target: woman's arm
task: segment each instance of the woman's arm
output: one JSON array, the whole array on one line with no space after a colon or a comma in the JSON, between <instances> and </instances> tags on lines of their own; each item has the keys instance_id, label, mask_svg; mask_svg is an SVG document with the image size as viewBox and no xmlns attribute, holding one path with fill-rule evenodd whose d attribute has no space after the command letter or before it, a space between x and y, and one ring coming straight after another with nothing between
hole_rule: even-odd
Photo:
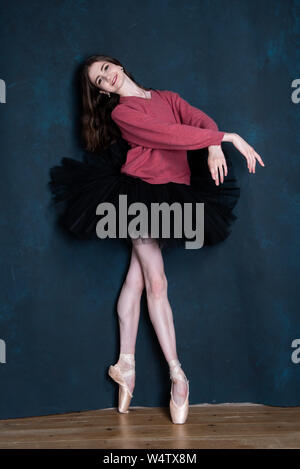
<instances>
[{"instance_id":1,"label":"woman's arm","mask_svg":"<svg viewBox=\"0 0 300 469\"><path fill-rule=\"evenodd\" d=\"M215 121L201 110L191 105L186 101L176 92L168 92L174 112L178 112L181 122L188 125L215 130L219 130ZM219 182L223 183L225 177L228 173L227 165L220 142L219 144L213 144L208 146L208 164L212 177L215 181L216 185L219 185ZM262 166L265 166L259 154L243 139L237 133L232 133L224 132L221 142L230 142L246 157L249 172L255 173L255 167L256 161L257 159Z\"/></svg>"},{"instance_id":2,"label":"woman's arm","mask_svg":"<svg viewBox=\"0 0 300 469\"><path fill-rule=\"evenodd\" d=\"M170 98L173 111L178 112L180 120L183 124L190 125L202 128L206 128L214 130L219 130L218 126L214 120L209 116L201 110L193 106L183 99L179 94L175 92L169 91L168 94ZM217 145L208 145L208 154L215 154L216 151L221 150L221 144Z\"/></svg>"},{"instance_id":3,"label":"woman's arm","mask_svg":"<svg viewBox=\"0 0 300 469\"><path fill-rule=\"evenodd\" d=\"M123 138L130 143L150 148L173 150L190 150L203 148L212 145L220 145L225 133L214 129L206 129L184 124L174 123L167 123L123 104L115 106L110 116L119 127Z\"/></svg>"},{"instance_id":4,"label":"woman's arm","mask_svg":"<svg viewBox=\"0 0 300 469\"><path fill-rule=\"evenodd\" d=\"M175 112L177 111L182 124L203 128L215 130L219 130L217 125L215 121L209 116L201 110L193 106L181 97L178 93L169 91L168 94L171 100L171 104Z\"/></svg>"},{"instance_id":5,"label":"woman's arm","mask_svg":"<svg viewBox=\"0 0 300 469\"><path fill-rule=\"evenodd\" d=\"M169 91L168 94L170 96L173 109L178 111L182 123L188 125L207 129L218 130L218 127L215 121L201 110L191 105L178 94L179 93ZM255 158L259 161L262 166L265 166L260 156L248 143L237 134L224 132L221 142L231 142L248 160L248 165L249 171L255 172ZM221 149L220 144L213 144L208 146L209 152L215 153L216 152L220 153Z\"/></svg>"},{"instance_id":6,"label":"woman's arm","mask_svg":"<svg viewBox=\"0 0 300 469\"><path fill-rule=\"evenodd\" d=\"M253 147L246 142L242 137L235 133L225 133L223 137L222 141L234 143L232 144L243 154L247 161L249 172L255 173L255 169L256 159L260 164L261 166L265 166L265 165L260 155L255 151Z\"/></svg>"},{"instance_id":7,"label":"woman's arm","mask_svg":"<svg viewBox=\"0 0 300 469\"><path fill-rule=\"evenodd\" d=\"M265 165L260 156L242 137L235 133L224 133L222 141L231 142L245 157L247 161L248 168L250 173L255 173L256 160L258 160L261 166L266 166ZM219 181L223 183L225 174L225 177L228 173L226 161L222 150L221 146L210 146L209 149L208 164L212 177L214 180L216 185L219 185ZM220 172L220 178L218 177Z\"/></svg>"}]
</instances>

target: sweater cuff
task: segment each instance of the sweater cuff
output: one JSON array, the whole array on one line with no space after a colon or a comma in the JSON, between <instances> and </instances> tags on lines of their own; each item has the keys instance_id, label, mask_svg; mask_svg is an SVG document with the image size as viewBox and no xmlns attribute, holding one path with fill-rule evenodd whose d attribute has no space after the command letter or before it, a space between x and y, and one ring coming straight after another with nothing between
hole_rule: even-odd
<instances>
[{"instance_id":1,"label":"sweater cuff","mask_svg":"<svg viewBox=\"0 0 300 469\"><path fill-rule=\"evenodd\" d=\"M216 138L217 142L216 145L221 145L221 144L224 134L227 132L223 131L218 131L218 134Z\"/></svg>"}]
</instances>

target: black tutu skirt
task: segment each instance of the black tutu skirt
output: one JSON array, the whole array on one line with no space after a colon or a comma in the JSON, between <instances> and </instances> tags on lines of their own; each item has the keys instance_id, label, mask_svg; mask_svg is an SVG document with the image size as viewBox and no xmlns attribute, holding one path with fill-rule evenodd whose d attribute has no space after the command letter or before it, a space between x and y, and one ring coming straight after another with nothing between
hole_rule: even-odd
<instances>
[{"instance_id":1,"label":"black tutu skirt","mask_svg":"<svg viewBox=\"0 0 300 469\"><path fill-rule=\"evenodd\" d=\"M227 163L228 173L224 178L224 182L217 186L211 176L207 163L208 148L187 151L188 162L191 170L191 186L172 182L161 184L151 184L141 179L120 172L121 167L125 162L129 145L124 139L120 138L114 144L99 154L85 151L82 161L67 157L63 157L59 165L50 168L50 179L48 185L52 194L52 202L58 211L57 223L79 240L100 239L96 227L98 223L104 215L97 215L96 210L100 203L109 202L115 207L116 238L120 238L132 246L132 240L127 230L126 237L119 237L119 195L127 195L127 207L136 202L143 202L148 208L148 229L151 234L151 203L170 203L178 202L184 211L183 203L192 203L192 211L193 226L195 230L196 216L196 203L204 202L204 240L203 245L213 245L225 240L231 232L231 225L238 217L232 212L240 196L240 189L237 184L232 163L228 153L222 149ZM171 215L170 231L167 238L159 228L159 234L155 237L160 247L172 247L185 246L185 241L191 241L191 237L186 237L184 229L181 237L177 238L174 232L174 220ZM126 227L136 215L127 215Z\"/></svg>"}]
</instances>

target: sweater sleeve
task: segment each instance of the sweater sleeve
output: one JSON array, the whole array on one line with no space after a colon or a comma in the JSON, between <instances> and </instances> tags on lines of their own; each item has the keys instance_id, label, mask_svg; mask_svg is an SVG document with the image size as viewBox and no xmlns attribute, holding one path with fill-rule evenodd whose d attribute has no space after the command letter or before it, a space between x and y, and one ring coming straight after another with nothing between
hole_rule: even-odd
<instances>
[{"instance_id":1,"label":"sweater sleeve","mask_svg":"<svg viewBox=\"0 0 300 469\"><path fill-rule=\"evenodd\" d=\"M176 92L169 92L171 98L172 106L178 111L182 124L184 124L207 129L218 130L218 127L215 121L205 113L199 109L191 105L185 100Z\"/></svg>"},{"instance_id":2,"label":"sweater sleeve","mask_svg":"<svg viewBox=\"0 0 300 469\"><path fill-rule=\"evenodd\" d=\"M111 113L112 120L119 126L122 136L127 142L154 149L179 150L191 150L203 148L212 145L220 145L225 132L216 130L199 128L194 126L176 123L168 123L148 115L143 112L122 104L116 106Z\"/></svg>"}]
</instances>

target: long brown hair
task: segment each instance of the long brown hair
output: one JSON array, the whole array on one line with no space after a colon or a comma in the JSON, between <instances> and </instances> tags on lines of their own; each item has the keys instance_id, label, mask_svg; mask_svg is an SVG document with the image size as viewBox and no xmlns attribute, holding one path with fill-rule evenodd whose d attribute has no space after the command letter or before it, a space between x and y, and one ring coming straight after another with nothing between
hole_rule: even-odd
<instances>
[{"instance_id":1,"label":"long brown hair","mask_svg":"<svg viewBox=\"0 0 300 469\"><path fill-rule=\"evenodd\" d=\"M125 74L142 89L148 91L152 88L146 88L139 84L134 78L118 60L112 57L105 55L92 55L85 60L81 74L82 98L82 135L84 142L85 149L94 152L100 152L108 147L115 142L117 138L121 137L121 131L111 117L111 113L114 108L119 102L120 95L110 92L110 97L103 93L99 93L99 89L90 80L88 74L89 67L95 62L100 61L109 62L123 67Z\"/></svg>"}]
</instances>

